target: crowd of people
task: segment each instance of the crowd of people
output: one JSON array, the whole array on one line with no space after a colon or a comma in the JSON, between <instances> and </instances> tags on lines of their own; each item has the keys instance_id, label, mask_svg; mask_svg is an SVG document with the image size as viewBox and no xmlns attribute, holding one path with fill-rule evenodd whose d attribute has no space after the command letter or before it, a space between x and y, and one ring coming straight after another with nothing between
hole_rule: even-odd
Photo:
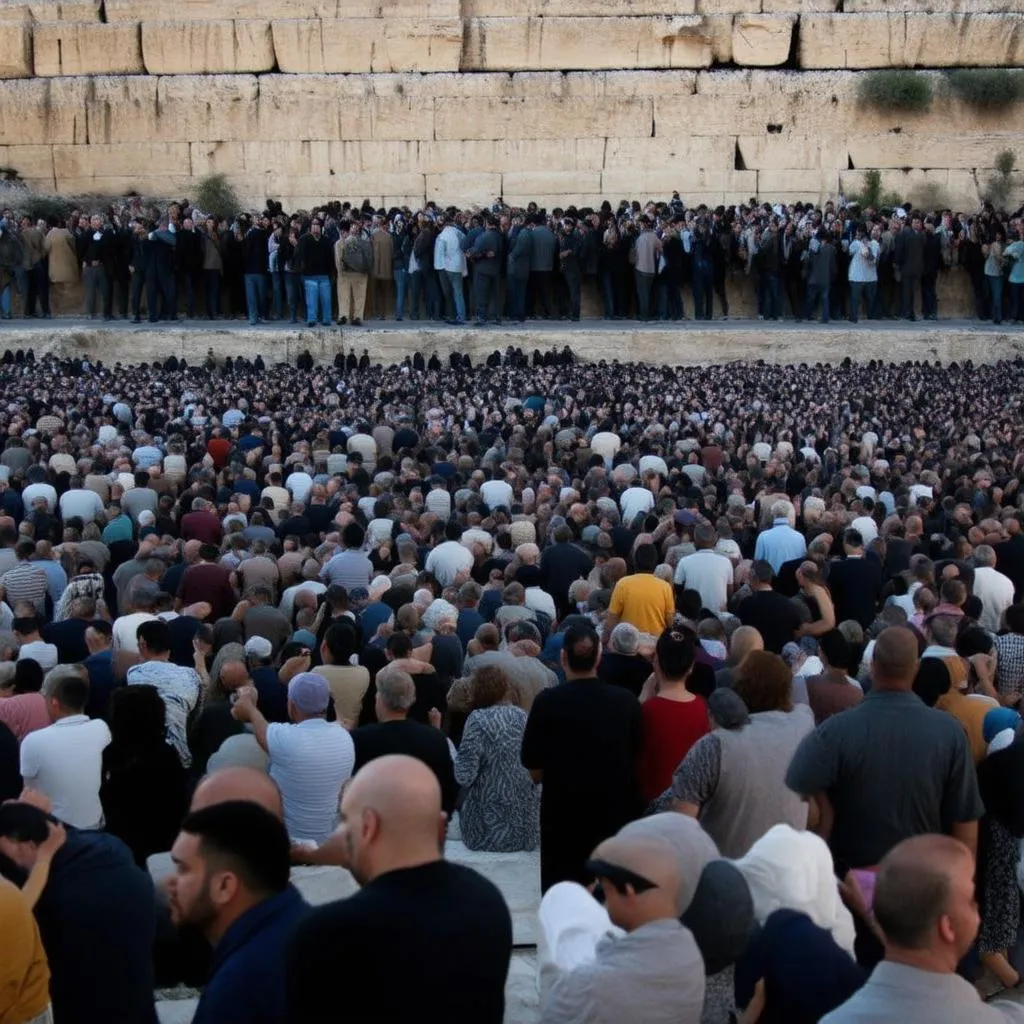
<instances>
[{"instance_id":1,"label":"crowd of people","mask_svg":"<svg viewBox=\"0 0 1024 1024\"><path fill-rule=\"evenodd\" d=\"M543 1024L622 1022L988 1022L1024 1020L1024 1006L987 996L1018 987L1020 837L1024 835L1024 419L1024 363L667 366L575 362L568 353L508 350L479 365L418 354L389 367L340 351L334 366L264 366L262 359L118 365L5 352L0 381L0 1016L13 1024L155 1022L154 988L183 982L202 987L196 1024L433 1020L499 1024L513 945L513 917L494 882L443 857L449 842L487 853L540 852L540 1018ZM361 889L311 910L301 880L327 864L347 868ZM169 853L169 873L154 884L146 863Z\"/></svg>"},{"instance_id":2,"label":"crowd of people","mask_svg":"<svg viewBox=\"0 0 1024 1024\"><path fill-rule=\"evenodd\" d=\"M601 208L510 208L500 196L489 209L465 210L428 203L420 210L334 203L289 215L274 201L257 213L228 217L210 214L185 201L156 209L138 200L101 211L73 210L67 219L36 220L9 207L0 215L0 315L12 317L11 289L20 293L22 316L50 316L50 287L83 286L83 314L94 318L171 319L246 317L250 322L360 325L368 315L459 324L545 319L580 320L583 290L599 295L605 320L712 320L717 299L723 319L730 315L727 282L753 288L759 319L938 319L938 278L951 271L968 275L980 321L1024 323L1024 211L998 212L987 202L978 211L920 210L911 203L877 208L842 202L773 204L752 199L742 205L688 208L677 192L670 201L603 203Z\"/></svg>"}]
</instances>

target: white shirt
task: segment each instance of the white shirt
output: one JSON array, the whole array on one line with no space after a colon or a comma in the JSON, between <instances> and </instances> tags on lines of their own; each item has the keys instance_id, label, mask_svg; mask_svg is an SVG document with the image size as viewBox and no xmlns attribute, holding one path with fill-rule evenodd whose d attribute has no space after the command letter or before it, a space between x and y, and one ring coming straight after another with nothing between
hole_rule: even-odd
<instances>
[{"instance_id":1,"label":"white shirt","mask_svg":"<svg viewBox=\"0 0 1024 1024\"><path fill-rule=\"evenodd\" d=\"M112 740L109 728L104 721L79 714L66 717L43 729L30 733L22 740L20 752L21 772L26 785L41 791L49 797L53 806L53 815L66 824L82 829L97 829L103 824L103 814L99 796L102 773L102 753Z\"/></svg>"},{"instance_id":2,"label":"white shirt","mask_svg":"<svg viewBox=\"0 0 1024 1024\"><path fill-rule=\"evenodd\" d=\"M53 486L43 483L37 483L26 486L22 492L23 504L26 512L31 509L34 501L41 497L46 499L48 513L54 513L57 505L57 492Z\"/></svg>"},{"instance_id":3,"label":"white shirt","mask_svg":"<svg viewBox=\"0 0 1024 1024\"><path fill-rule=\"evenodd\" d=\"M646 513L653 507L655 502L653 492L641 486L627 488L622 495L619 502L624 526L631 524L637 515L642 512Z\"/></svg>"},{"instance_id":4,"label":"white shirt","mask_svg":"<svg viewBox=\"0 0 1024 1024\"><path fill-rule=\"evenodd\" d=\"M266 739L269 756L269 773L281 791L286 829L292 841L322 843L336 828L341 788L351 775L355 759L354 744L347 730L336 723L329 723L322 719L309 719L298 724L272 723L268 726Z\"/></svg>"},{"instance_id":5,"label":"white shirt","mask_svg":"<svg viewBox=\"0 0 1024 1024\"><path fill-rule=\"evenodd\" d=\"M480 494L483 500L491 510L501 506L510 509L514 499L514 492L512 487L506 480L488 480L480 485Z\"/></svg>"},{"instance_id":6,"label":"white shirt","mask_svg":"<svg viewBox=\"0 0 1024 1024\"><path fill-rule=\"evenodd\" d=\"M592 451L602 456L607 459L612 459L618 452L621 448L622 444L621 438L617 434L607 431L596 433L591 439L590 446Z\"/></svg>"},{"instance_id":7,"label":"white shirt","mask_svg":"<svg viewBox=\"0 0 1024 1024\"><path fill-rule=\"evenodd\" d=\"M297 471L290 474L286 482L286 486L295 502L299 502L306 503L313 485L313 478L307 473L303 471Z\"/></svg>"},{"instance_id":8,"label":"white shirt","mask_svg":"<svg viewBox=\"0 0 1024 1024\"><path fill-rule=\"evenodd\" d=\"M38 640L23 644L20 648L17 660L30 659L36 661L45 672L55 667L58 662L58 652L57 647L42 640Z\"/></svg>"},{"instance_id":9,"label":"white shirt","mask_svg":"<svg viewBox=\"0 0 1024 1024\"><path fill-rule=\"evenodd\" d=\"M878 529L874 520L868 516L859 516L852 521L851 528L856 530L861 533L865 548L878 537Z\"/></svg>"},{"instance_id":10,"label":"white shirt","mask_svg":"<svg viewBox=\"0 0 1024 1024\"><path fill-rule=\"evenodd\" d=\"M453 585L457 576L462 570L471 570L473 563L473 554L463 545L457 541L445 541L433 549L428 555L425 565L426 570L434 574L443 587Z\"/></svg>"},{"instance_id":11,"label":"white shirt","mask_svg":"<svg viewBox=\"0 0 1024 1024\"><path fill-rule=\"evenodd\" d=\"M66 522L69 518L80 517L86 525L103 515L104 505L98 494L91 490L80 488L66 491L59 500L61 518Z\"/></svg>"},{"instance_id":12,"label":"white shirt","mask_svg":"<svg viewBox=\"0 0 1024 1024\"><path fill-rule=\"evenodd\" d=\"M308 580L288 588L282 593L279 608L291 624L294 611L294 604L297 593L302 590L308 591L315 595L323 594L327 588L325 584L314 580Z\"/></svg>"},{"instance_id":13,"label":"white shirt","mask_svg":"<svg viewBox=\"0 0 1024 1024\"><path fill-rule=\"evenodd\" d=\"M668 469L667 465L662 457L655 455L645 455L640 458L638 468L641 475L650 470L652 470L660 475L663 480L668 477Z\"/></svg>"},{"instance_id":14,"label":"white shirt","mask_svg":"<svg viewBox=\"0 0 1024 1024\"><path fill-rule=\"evenodd\" d=\"M1014 584L1007 576L991 567L976 567L972 593L982 601L982 611L978 621L983 628L992 633L997 632L1000 627L1003 614L1014 602Z\"/></svg>"},{"instance_id":15,"label":"white shirt","mask_svg":"<svg viewBox=\"0 0 1024 1024\"><path fill-rule=\"evenodd\" d=\"M546 615L554 622L557 618L557 612L553 597L540 587L527 587L525 591L525 607Z\"/></svg>"},{"instance_id":16,"label":"white shirt","mask_svg":"<svg viewBox=\"0 0 1024 1024\"><path fill-rule=\"evenodd\" d=\"M450 516L451 512L451 494L446 490L438 488L432 488L427 494L425 498L425 505L430 512L438 516L443 520L447 520Z\"/></svg>"},{"instance_id":17,"label":"white shirt","mask_svg":"<svg viewBox=\"0 0 1024 1024\"><path fill-rule=\"evenodd\" d=\"M677 565L674 581L676 585L698 591L704 607L715 612L725 611L728 597L728 587L733 584L734 576L732 564L728 558L711 550L704 549L682 558Z\"/></svg>"},{"instance_id":18,"label":"white shirt","mask_svg":"<svg viewBox=\"0 0 1024 1024\"><path fill-rule=\"evenodd\" d=\"M135 612L120 617L113 622L112 629L112 646L115 651L123 651L135 654L139 653L137 634L138 627L144 622L153 620L157 617L147 612Z\"/></svg>"}]
</instances>

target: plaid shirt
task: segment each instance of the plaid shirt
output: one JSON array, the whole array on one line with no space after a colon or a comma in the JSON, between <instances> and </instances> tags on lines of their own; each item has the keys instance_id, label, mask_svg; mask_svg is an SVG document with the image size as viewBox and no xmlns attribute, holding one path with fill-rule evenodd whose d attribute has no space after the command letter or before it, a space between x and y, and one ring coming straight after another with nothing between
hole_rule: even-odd
<instances>
[{"instance_id":1,"label":"plaid shirt","mask_svg":"<svg viewBox=\"0 0 1024 1024\"><path fill-rule=\"evenodd\" d=\"M74 577L68 584L61 597L54 614L54 621L62 621L71 617L70 610L74 600L85 598L100 601L104 596L104 577L98 573L89 573Z\"/></svg>"},{"instance_id":2,"label":"plaid shirt","mask_svg":"<svg viewBox=\"0 0 1024 1024\"><path fill-rule=\"evenodd\" d=\"M996 637L995 644L997 659L996 688L1000 694L1024 698L1024 635L1012 633Z\"/></svg>"}]
</instances>

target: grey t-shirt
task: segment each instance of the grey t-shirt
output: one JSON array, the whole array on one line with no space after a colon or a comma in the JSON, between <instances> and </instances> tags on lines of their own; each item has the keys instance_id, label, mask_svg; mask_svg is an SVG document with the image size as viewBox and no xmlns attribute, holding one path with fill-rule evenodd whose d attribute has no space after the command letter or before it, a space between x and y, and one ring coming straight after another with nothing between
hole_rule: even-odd
<instances>
[{"instance_id":1,"label":"grey t-shirt","mask_svg":"<svg viewBox=\"0 0 1024 1024\"><path fill-rule=\"evenodd\" d=\"M836 815L830 842L837 869L873 867L901 840L924 833L949 833L953 823L976 821L984 810L979 794L975 770L962 726L950 715L928 707L912 692L872 690L858 706L830 718L804 739L796 751L786 775L786 784L803 797L826 791Z\"/></svg>"}]
</instances>

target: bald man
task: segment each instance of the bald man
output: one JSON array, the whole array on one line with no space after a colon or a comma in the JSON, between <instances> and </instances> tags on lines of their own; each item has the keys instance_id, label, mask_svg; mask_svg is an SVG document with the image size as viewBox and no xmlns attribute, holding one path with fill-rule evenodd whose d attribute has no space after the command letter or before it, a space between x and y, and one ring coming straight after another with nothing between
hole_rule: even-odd
<instances>
[{"instance_id":1,"label":"bald man","mask_svg":"<svg viewBox=\"0 0 1024 1024\"><path fill-rule=\"evenodd\" d=\"M400 754L375 759L362 768L345 788L337 837L347 849L347 866L363 888L350 898L319 908L299 926L288 951L288 1000L291 1019L308 1024L335 1024L341 1014L348 1024L390 1024L425 1019L454 1024L501 1024L504 1013L504 987L511 955L512 935L510 913L499 890L479 873L441 859L439 836L443 824L440 787L433 772L419 760Z\"/></svg>"},{"instance_id":2,"label":"bald man","mask_svg":"<svg viewBox=\"0 0 1024 1024\"><path fill-rule=\"evenodd\" d=\"M867 983L843 1005L822 1019L822 1024L989 1024L1024 1021L1024 1007L1006 1002L983 1003L975 987L956 973L957 967L974 942L980 924L975 895L975 864L971 851L957 840L941 835L919 835L897 844L883 859L879 867L873 906L875 918L885 937L885 959L875 969Z\"/></svg>"},{"instance_id":3,"label":"bald man","mask_svg":"<svg viewBox=\"0 0 1024 1024\"><path fill-rule=\"evenodd\" d=\"M736 671L740 664L750 652L765 650L765 645L762 636L758 629L749 625L741 625L733 631L729 639L729 655L726 664L715 672L715 688L730 687L734 686Z\"/></svg>"},{"instance_id":4,"label":"bald man","mask_svg":"<svg viewBox=\"0 0 1024 1024\"><path fill-rule=\"evenodd\" d=\"M879 635L872 654L870 691L859 705L828 719L800 743L789 767L785 783L797 793L815 802L819 812L819 832L830 844L840 877L847 869L874 867L899 841L924 833L950 833L974 852L977 844L977 822L983 811L973 764L963 727L950 716L925 706L911 690L919 661L916 633L904 627L889 627Z\"/></svg>"},{"instance_id":5,"label":"bald man","mask_svg":"<svg viewBox=\"0 0 1024 1024\"><path fill-rule=\"evenodd\" d=\"M268 774L249 767L235 766L213 772L203 778L195 789L189 809L194 812L216 804L231 801L250 801L258 804L279 818L283 819L283 802L277 785Z\"/></svg>"},{"instance_id":6,"label":"bald man","mask_svg":"<svg viewBox=\"0 0 1024 1024\"><path fill-rule=\"evenodd\" d=\"M558 976L543 999L541 1018L544 1024L619 1024L623 1021L668 1022L699 1021L704 999L704 964L692 934L677 918L681 881L677 853L667 841L654 837L621 834L598 845L588 866L603 890L608 917L625 935L603 937L596 943L594 959ZM592 897L572 882L550 889L540 910L548 947L557 959L559 936L556 908L572 901L591 901Z\"/></svg>"}]
</instances>

